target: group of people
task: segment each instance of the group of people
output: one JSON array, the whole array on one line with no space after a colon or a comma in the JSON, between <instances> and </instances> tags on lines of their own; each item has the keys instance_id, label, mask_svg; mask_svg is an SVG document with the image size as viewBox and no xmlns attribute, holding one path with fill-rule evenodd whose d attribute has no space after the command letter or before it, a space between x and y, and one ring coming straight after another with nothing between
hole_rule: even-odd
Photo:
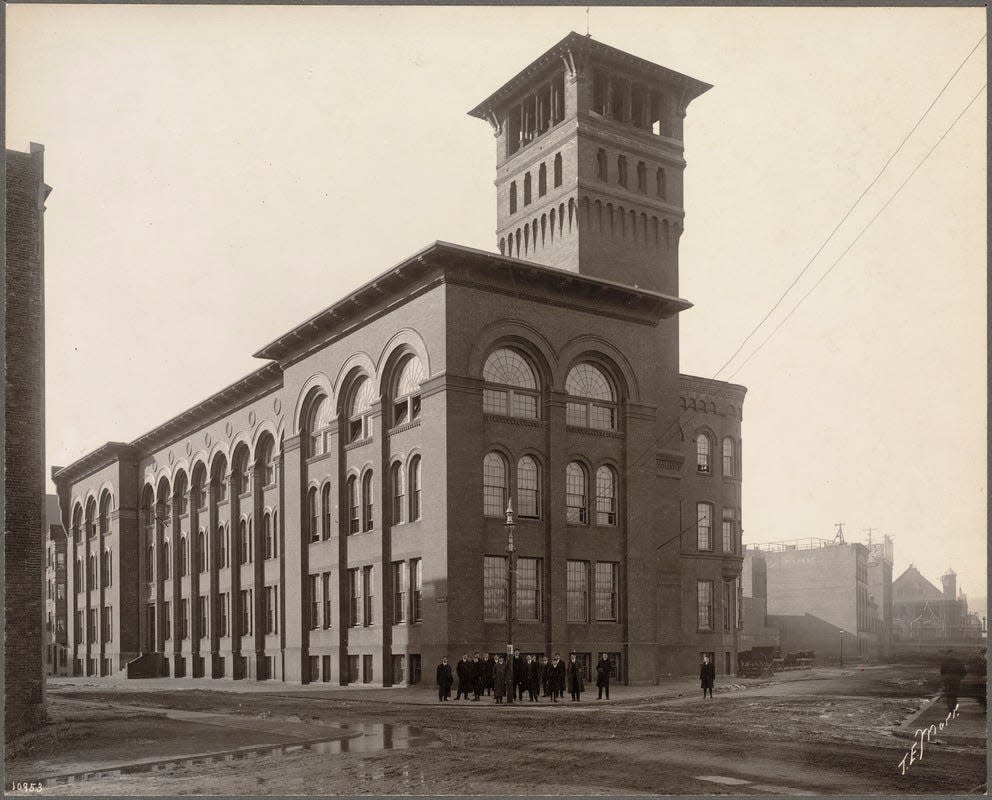
<instances>
[{"instance_id":1,"label":"group of people","mask_svg":"<svg viewBox=\"0 0 992 800\"><path fill-rule=\"evenodd\" d=\"M569 662L563 662L558 652L551 660L546 656L536 657L528 654L522 657L519 650L515 650L511 662L501 655L491 658L488 652L481 657L477 651L471 660L466 652L453 670L444 656L436 671L439 701L448 701L456 677L457 681L456 700L464 699L478 701L484 696L492 696L497 704L515 700L523 701L523 694L527 692L529 702L539 702L542 696L556 703L567 689L573 701L579 701L585 688L582 663L578 662L575 654L570 654ZM596 666L596 685L598 689L598 699L608 698L613 666L607 654L603 653Z\"/></svg>"}]
</instances>

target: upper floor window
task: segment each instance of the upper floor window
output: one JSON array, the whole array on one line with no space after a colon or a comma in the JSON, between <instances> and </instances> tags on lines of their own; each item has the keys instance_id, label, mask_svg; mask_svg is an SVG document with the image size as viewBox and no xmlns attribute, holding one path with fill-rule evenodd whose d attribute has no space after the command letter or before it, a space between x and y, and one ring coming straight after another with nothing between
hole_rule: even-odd
<instances>
[{"instance_id":1,"label":"upper floor window","mask_svg":"<svg viewBox=\"0 0 992 800\"><path fill-rule=\"evenodd\" d=\"M348 479L347 486L347 490L349 513L349 533L354 534L360 531L359 487L357 477L352 476Z\"/></svg>"},{"instance_id":2,"label":"upper floor window","mask_svg":"<svg viewBox=\"0 0 992 800\"><path fill-rule=\"evenodd\" d=\"M99 531L102 537L109 534L109 525L112 502L109 493L105 493L100 505L99 520Z\"/></svg>"},{"instance_id":3,"label":"upper floor window","mask_svg":"<svg viewBox=\"0 0 992 800\"><path fill-rule=\"evenodd\" d=\"M196 571L201 573L206 571L207 567L207 562L205 540L205 535L203 530L199 530L197 535L196 564Z\"/></svg>"},{"instance_id":4,"label":"upper floor window","mask_svg":"<svg viewBox=\"0 0 992 800\"><path fill-rule=\"evenodd\" d=\"M732 438L727 437L723 439L722 446L723 472L724 476L735 476L734 442Z\"/></svg>"},{"instance_id":5,"label":"upper floor window","mask_svg":"<svg viewBox=\"0 0 992 800\"><path fill-rule=\"evenodd\" d=\"M513 154L563 120L565 111L564 96L564 71L560 71L548 82L533 91L509 109L506 115L506 151L508 156Z\"/></svg>"},{"instance_id":6,"label":"upper floor window","mask_svg":"<svg viewBox=\"0 0 992 800\"><path fill-rule=\"evenodd\" d=\"M590 363L586 362L575 365L570 371L566 379L565 390L570 397L566 409L566 420L568 425L605 430L617 430L617 410L615 393L609 380L601 369Z\"/></svg>"},{"instance_id":7,"label":"upper floor window","mask_svg":"<svg viewBox=\"0 0 992 800\"><path fill-rule=\"evenodd\" d=\"M538 176L538 196L544 196L547 192L547 168L545 163L541 163L539 167Z\"/></svg>"},{"instance_id":8,"label":"upper floor window","mask_svg":"<svg viewBox=\"0 0 992 800\"><path fill-rule=\"evenodd\" d=\"M540 514L540 469L535 459L530 456L524 456L517 462L517 488L518 516L525 518L538 518Z\"/></svg>"},{"instance_id":9,"label":"upper floor window","mask_svg":"<svg viewBox=\"0 0 992 800\"><path fill-rule=\"evenodd\" d=\"M420 385L425 376L421 360L416 356L408 356L403 362L397 374L393 394L393 425L399 425L419 418L421 411Z\"/></svg>"},{"instance_id":10,"label":"upper floor window","mask_svg":"<svg viewBox=\"0 0 992 800\"><path fill-rule=\"evenodd\" d=\"M370 470L365 473L362 482L363 531L368 531L372 530L374 526L373 509L373 472Z\"/></svg>"},{"instance_id":11,"label":"upper floor window","mask_svg":"<svg viewBox=\"0 0 992 800\"><path fill-rule=\"evenodd\" d=\"M557 153L554 159L553 176L554 174L554 187L556 188L561 186L563 181L563 168L562 157L560 153Z\"/></svg>"},{"instance_id":12,"label":"upper floor window","mask_svg":"<svg viewBox=\"0 0 992 800\"><path fill-rule=\"evenodd\" d=\"M164 541L162 548L162 552L161 577L164 579L169 579L171 571L170 554L170 546L168 541Z\"/></svg>"},{"instance_id":13,"label":"upper floor window","mask_svg":"<svg viewBox=\"0 0 992 800\"><path fill-rule=\"evenodd\" d=\"M639 192L647 192L647 168L645 162L639 161L637 168L637 187Z\"/></svg>"},{"instance_id":14,"label":"upper floor window","mask_svg":"<svg viewBox=\"0 0 992 800\"><path fill-rule=\"evenodd\" d=\"M258 463L262 471L262 483L264 487L273 484L275 480L274 447L274 442L271 438L267 437L263 440L258 456Z\"/></svg>"},{"instance_id":15,"label":"upper floor window","mask_svg":"<svg viewBox=\"0 0 992 800\"><path fill-rule=\"evenodd\" d=\"M737 542L735 519L735 510L732 508L724 508L722 514L722 530L723 550L727 553L737 553L736 541Z\"/></svg>"},{"instance_id":16,"label":"upper floor window","mask_svg":"<svg viewBox=\"0 0 992 800\"><path fill-rule=\"evenodd\" d=\"M323 454L326 450L326 429L329 425L330 407L330 402L327 396L322 396L313 402L307 421L307 435L308 449L307 456L311 457Z\"/></svg>"},{"instance_id":17,"label":"upper floor window","mask_svg":"<svg viewBox=\"0 0 992 800\"><path fill-rule=\"evenodd\" d=\"M402 463L396 462L390 467L390 485L392 492L391 522L395 525L404 522L403 515L405 504L405 495L406 491L405 482L405 473Z\"/></svg>"},{"instance_id":18,"label":"upper floor window","mask_svg":"<svg viewBox=\"0 0 992 800\"><path fill-rule=\"evenodd\" d=\"M502 518L507 504L506 496L507 482L507 466L503 457L499 453L491 452L485 456L483 466L484 512L484 516Z\"/></svg>"},{"instance_id":19,"label":"upper floor window","mask_svg":"<svg viewBox=\"0 0 992 800\"><path fill-rule=\"evenodd\" d=\"M414 521L420 519L421 515L421 488L422 484L421 467L421 457L418 455L412 458L409 465L408 478L409 500L409 512L408 521Z\"/></svg>"},{"instance_id":20,"label":"upper floor window","mask_svg":"<svg viewBox=\"0 0 992 800\"><path fill-rule=\"evenodd\" d=\"M188 547L188 541L186 536L182 536L180 539L180 552L179 557L180 561L179 568L179 572L180 576L185 576L189 574Z\"/></svg>"},{"instance_id":21,"label":"upper floor window","mask_svg":"<svg viewBox=\"0 0 992 800\"><path fill-rule=\"evenodd\" d=\"M599 148L597 152L597 178L602 181L608 181L608 172L607 155L605 149Z\"/></svg>"},{"instance_id":22,"label":"upper floor window","mask_svg":"<svg viewBox=\"0 0 992 800\"><path fill-rule=\"evenodd\" d=\"M371 407L374 400L374 389L371 381L366 377L361 377L353 387L351 402L349 408L349 442L353 442L372 437Z\"/></svg>"},{"instance_id":23,"label":"upper floor window","mask_svg":"<svg viewBox=\"0 0 992 800\"><path fill-rule=\"evenodd\" d=\"M193 497L196 508L201 509L206 507L208 498L205 483L205 477L202 469L195 478L193 485Z\"/></svg>"},{"instance_id":24,"label":"upper floor window","mask_svg":"<svg viewBox=\"0 0 992 800\"><path fill-rule=\"evenodd\" d=\"M566 519L569 524L584 524L588 523L587 476L585 468L582 464L573 461L566 466Z\"/></svg>"},{"instance_id":25,"label":"upper floor window","mask_svg":"<svg viewBox=\"0 0 992 800\"><path fill-rule=\"evenodd\" d=\"M244 494L250 490L248 466L248 456L247 451L243 450L235 460L232 467L232 478L234 491L240 494Z\"/></svg>"},{"instance_id":26,"label":"upper floor window","mask_svg":"<svg viewBox=\"0 0 992 800\"><path fill-rule=\"evenodd\" d=\"M713 510L711 505L707 503L697 503L697 549L704 551L713 551L712 523Z\"/></svg>"},{"instance_id":27,"label":"upper floor window","mask_svg":"<svg viewBox=\"0 0 992 800\"><path fill-rule=\"evenodd\" d=\"M602 526L613 526L617 524L617 484L616 475L611 467L603 465L596 470L596 524Z\"/></svg>"},{"instance_id":28,"label":"upper floor window","mask_svg":"<svg viewBox=\"0 0 992 800\"><path fill-rule=\"evenodd\" d=\"M620 155L617 162L618 172L617 181L619 185L626 188L628 185L628 172L626 156Z\"/></svg>"},{"instance_id":29,"label":"upper floor window","mask_svg":"<svg viewBox=\"0 0 992 800\"><path fill-rule=\"evenodd\" d=\"M319 541L320 537L320 519L317 490L316 487L310 487L307 493L307 517L309 533L309 539L310 543ZM242 522L242 529L245 523Z\"/></svg>"},{"instance_id":30,"label":"upper floor window","mask_svg":"<svg viewBox=\"0 0 992 800\"><path fill-rule=\"evenodd\" d=\"M664 168L660 167L656 169L656 195L662 199L666 199L667 193L667 187L666 174Z\"/></svg>"},{"instance_id":31,"label":"upper floor window","mask_svg":"<svg viewBox=\"0 0 992 800\"><path fill-rule=\"evenodd\" d=\"M711 473L711 444L710 439L705 433L700 433L696 439L696 458L697 472L707 474Z\"/></svg>"},{"instance_id":32,"label":"upper floor window","mask_svg":"<svg viewBox=\"0 0 992 800\"><path fill-rule=\"evenodd\" d=\"M321 496L322 524L322 539L326 540L330 538L332 533L331 487L329 482L322 487Z\"/></svg>"},{"instance_id":33,"label":"upper floor window","mask_svg":"<svg viewBox=\"0 0 992 800\"><path fill-rule=\"evenodd\" d=\"M517 186L515 181L510 183L509 192L509 213L512 214L516 213L518 201L517 198Z\"/></svg>"},{"instance_id":34,"label":"upper floor window","mask_svg":"<svg viewBox=\"0 0 992 800\"><path fill-rule=\"evenodd\" d=\"M487 384L494 384L485 388L483 394L483 409L485 413L534 419L538 418L538 400L539 388L535 372L529 363L519 352L506 348L499 348L489 355L483 369L483 378Z\"/></svg>"},{"instance_id":35,"label":"upper floor window","mask_svg":"<svg viewBox=\"0 0 992 800\"><path fill-rule=\"evenodd\" d=\"M263 514L263 536L264 558L267 559L274 557L274 545L272 533L272 519L269 513Z\"/></svg>"},{"instance_id":36,"label":"upper floor window","mask_svg":"<svg viewBox=\"0 0 992 800\"><path fill-rule=\"evenodd\" d=\"M525 206L531 203L532 199L532 180L531 175L529 172L524 175L523 192L523 203Z\"/></svg>"}]
</instances>

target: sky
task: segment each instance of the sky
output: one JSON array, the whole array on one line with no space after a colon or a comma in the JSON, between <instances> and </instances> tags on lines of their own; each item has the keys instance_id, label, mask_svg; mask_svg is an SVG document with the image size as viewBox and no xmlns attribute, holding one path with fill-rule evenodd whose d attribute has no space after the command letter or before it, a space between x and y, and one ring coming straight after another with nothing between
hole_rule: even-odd
<instances>
[{"instance_id":1,"label":"sky","mask_svg":"<svg viewBox=\"0 0 992 800\"><path fill-rule=\"evenodd\" d=\"M64 466L108 440L131 440L263 364L250 354L283 332L430 242L442 240L493 251L495 242L495 144L490 127L465 113L571 30L586 33L585 8L214 7L7 5L7 148L26 151L31 140L46 146L46 322L47 462ZM680 294L695 305L681 316L681 370L747 385L743 430L743 525L745 543L832 536L841 521L849 541L888 535L894 540L896 576L912 562L935 584L950 566L970 598L986 595L986 91L986 42L965 60L986 31L984 9L591 8L587 19L593 38L715 85L689 106L685 129L685 231L680 244ZM818 254L821 246L964 61L964 65L867 194ZM791 293L726 369L723 364L807 265ZM780 329L749 358L802 297L822 280Z\"/></svg>"}]
</instances>

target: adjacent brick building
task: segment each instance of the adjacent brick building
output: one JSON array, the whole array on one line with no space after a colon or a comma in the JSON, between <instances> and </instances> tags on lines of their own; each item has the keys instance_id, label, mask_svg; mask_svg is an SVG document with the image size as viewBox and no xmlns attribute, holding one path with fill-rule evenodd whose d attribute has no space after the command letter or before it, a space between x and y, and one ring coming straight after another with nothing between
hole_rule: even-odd
<instances>
[{"instance_id":1,"label":"adjacent brick building","mask_svg":"<svg viewBox=\"0 0 992 800\"><path fill-rule=\"evenodd\" d=\"M4 548L5 553L4 652L5 741L37 725L44 716L41 618L43 607L42 582L45 529L44 324L44 202L50 190L44 183L43 146L32 143L28 153L6 150L5 279L5 344L4 359L5 389L4 462L5 491Z\"/></svg>"},{"instance_id":2,"label":"adjacent brick building","mask_svg":"<svg viewBox=\"0 0 992 800\"><path fill-rule=\"evenodd\" d=\"M43 623L45 633L43 641L43 657L46 675L70 675L71 669L68 653L67 614L67 545L66 534L61 522L61 515L57 495L47 495L45 499L46 520L44 585L43 589L45 598Z\"/></svg>"},{"instance_id":3,"label":"adjacent brick building","mask_svg":"<svg viewBox=\"0 0 992 800\"><path fill-rule=\"evenodd\" d=\"M735 664L739 613L742 386L679 374L678 315L691 305L678 297L678 244L683 222L683 121L688 103L709 86L573 32L470 112L492 123L497 147L497 255L437 241L257 351L265 366L129 443L110 442L54 474L69 536L69 638L75 672L316 681L384 683L417 682L442 656L506 648L507 588L505 509L511 501L516 523L515 645L524 652L576 651L587 664L601 651L612 654L622 680L641 683L694 670L701 652L713 653L721 673Z\"/></svg>"}]
</instances>

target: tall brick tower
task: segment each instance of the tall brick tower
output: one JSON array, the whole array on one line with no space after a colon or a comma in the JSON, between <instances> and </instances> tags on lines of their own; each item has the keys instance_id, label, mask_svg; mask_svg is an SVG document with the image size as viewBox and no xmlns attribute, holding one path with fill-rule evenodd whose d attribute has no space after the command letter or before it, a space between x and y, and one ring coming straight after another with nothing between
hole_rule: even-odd
<instances>
[{"instance_id":1,"label":"tall brick tower","mask_svg":"<svg viewBox=\"0 0 992 800\"><path fill-rule=\"evenodd\" d=\"M500 251L506 255L672 295L678 294L678 241L683 228L683 120L690 101L709 89L710 85L572 32L468 113L491 122L497 138L497 238Z\"/></svg>"}]
</instances>

